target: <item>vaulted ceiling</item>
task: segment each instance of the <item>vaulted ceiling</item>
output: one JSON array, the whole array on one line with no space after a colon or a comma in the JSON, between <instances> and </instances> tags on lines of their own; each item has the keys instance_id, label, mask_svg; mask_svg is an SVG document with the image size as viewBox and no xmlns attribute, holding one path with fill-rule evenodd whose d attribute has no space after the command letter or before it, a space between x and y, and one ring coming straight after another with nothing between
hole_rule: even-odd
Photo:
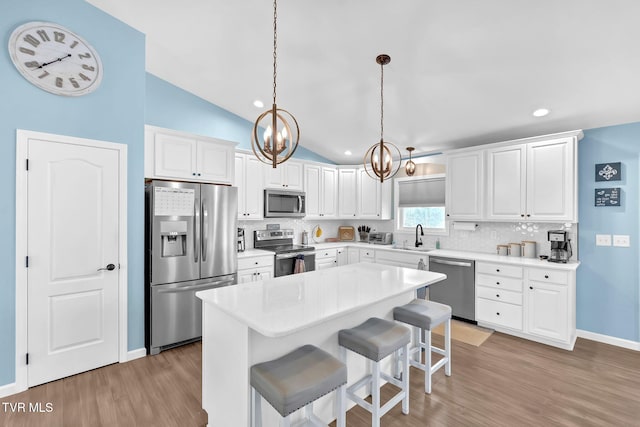
<instances>
[{"instance_id":1,"label":"vaulted ceiling","mask_svg":"<svg viewBox=\"0 0 640 427\"><path fill-rule=\"evenodd\" d=\"M417 155L448 149L576 129L584 129L640 121L640 24L640 2L636 0L456 0L446 1L404 0L279 0L278 5L278 105L294 113L301 126L301 145L339 163L358 163L368 147L380 139L380 67L374 60L382 52L392 56L384 76L384 136L402 149L415 145ZM273 2L262 0L187 0L87 0L147 35L147 71L252 122L262 110L252 104L258 98L268 107L272 97ZM533 110L543 107L552 111L545 117L532 117Z\"/></svg>"}]
</instances>

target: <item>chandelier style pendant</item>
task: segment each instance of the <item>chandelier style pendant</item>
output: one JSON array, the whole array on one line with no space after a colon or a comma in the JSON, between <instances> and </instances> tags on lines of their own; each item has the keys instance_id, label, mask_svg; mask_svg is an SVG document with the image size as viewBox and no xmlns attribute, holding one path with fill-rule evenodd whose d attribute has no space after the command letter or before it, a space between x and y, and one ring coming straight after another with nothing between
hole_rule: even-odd
<instances>
[{"instance_id":1,"label":"chandelier style pendant","mask_svg":"<svg viewBox=\"0 0 640 427\"><path fill-rule=\"evenodd\" d=\"M252 135L252 149L255 155L260 161L272 165L273 168L289 159L294 153L298 145L300 133L297 121L293 115L287 111L277 107L276 98L277 56L277 0L273 0L274 14L273 27L274 31L273 46L273 103L271 108L261 114L254 123ZM265 129L260 139L259 133L261 128Z\"/></svg>"},{"instance_id":2,"label":"chandelier style pendant","mask_svg":"<svg viewBox=\"0 0 640 427\"><path fill-rule=\"evenodd\" d=\"M384 111L383 107L384 103L383 93L384 73L384 65L390 63L390 56L383 54L377 56L376 61L381 67L381 125L380 142L370 147L365 154L363 163L367 174L374 179L378 180L382 183L386 179L393 177L399 170L401 162L401 154L398 148L393 144L389 142L385 142L383 138L383 125ZM398 157L398 162L394 164L393 157Z\"/></svg>"},{"instance_id":3,"label":"chandelier style pendant","mask_svg":"<svg viewBox=\"0 0 640 427\"><path fill-rule=\"evenodd\" d=\"M409 153L409 159L405 165L405 173L409 176L413 176L416 170L416 166L415 162L412 161L412 157L411 153L416 149L413 147L407 147L406 149Z\"/></svg>"}]
</instances>

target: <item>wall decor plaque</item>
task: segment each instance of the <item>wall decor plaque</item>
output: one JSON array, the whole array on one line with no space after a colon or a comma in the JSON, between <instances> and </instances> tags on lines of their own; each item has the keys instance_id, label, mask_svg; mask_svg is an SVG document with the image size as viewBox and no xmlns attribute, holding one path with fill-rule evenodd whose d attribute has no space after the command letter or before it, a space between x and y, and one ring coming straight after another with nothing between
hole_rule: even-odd
<instances>
[{"instance_id":1,"label":"wall decor plaque","mask_svg":"<svg viewBox=\"0 0 640 427\"><path fill-rule=\"evenodd\" d=\"M621 176L621 162L616 162L612 163L604 163L595 165L595 179L597 182L606 181L620 181L622 177Z\"/></svg>"},{"instance_id":2,"label":"wall decor plaque","mask_svg":"<svg viewBox=\"0 0 640 427\"><path fill-rule=\"evenodd\" d=\"M621 206L620 195L620 187L614 188L605 188L595 189L595 207Z\"/></svg>"}]
</instances>

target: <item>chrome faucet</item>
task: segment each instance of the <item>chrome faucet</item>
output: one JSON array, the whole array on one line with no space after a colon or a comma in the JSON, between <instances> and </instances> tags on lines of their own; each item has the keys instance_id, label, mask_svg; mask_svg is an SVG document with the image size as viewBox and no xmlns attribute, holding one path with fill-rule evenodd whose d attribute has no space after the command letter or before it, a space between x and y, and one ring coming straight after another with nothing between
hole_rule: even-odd
<instances>
[{"instance_id":1,"label":"chrome faucet","mask_svg":"<svg viewBox=\"0 0 640 427\"><path fill-rule=\"evenodd\" d=\"M420 235L423 236L424 236L423 228L421 224L418 224L416 227L416 234L415 247L418 247L424 244L422 242L418 235L418 228L420 228Z\"/></svg>"}]
</instances>

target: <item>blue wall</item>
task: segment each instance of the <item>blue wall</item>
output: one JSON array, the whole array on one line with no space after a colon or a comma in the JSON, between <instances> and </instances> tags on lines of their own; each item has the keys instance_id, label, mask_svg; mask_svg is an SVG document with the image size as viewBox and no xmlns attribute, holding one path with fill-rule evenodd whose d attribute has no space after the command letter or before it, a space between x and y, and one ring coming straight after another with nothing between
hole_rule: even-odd
<instances>
[{"instance_id":1,"label":"blue wall","mask_svg":"<svg viewBox=\"0 0 640 427\"><path fill-rule=\"evenodd\" d=\"M640 281L639 268L640 254L637 246L640 241L639 225L640 219L640 176L639 172L640 140L640 123L586 130L584 139L579 143L579 254L581 264L577 276L577 328L634 341L640 341ZM594 182L595 164L622 161L622 181ZM594 189L621 187L622 202L620 207L594 207ZM630 235L631 248L595 246L595 234L621 234Z\"/></svg>"},{"instance_id":2,"label":"blue wall","mask_svg":"<svg viewBox=\"0 0 640 427\"><path fill-rule=\"evenodd\" d=\"M165 81L151 74L147 74L146 86L147 90L146 107L146 124L188 132L222 139L239 143L236 148L240 149L251 150L251 135L253 127L253 123L208 102ZM293 156L297 159L329 163L333 162L303 147L304 142L301 141ZM256 119L261 111L256 110Z\"/></svg>"},{"instance_id":3,"label":"blue wall","mask_svg":"<svg viewBox=\"0 0 640 427\"><path fill-rule=\"evenodd\" d=\"M0 190L0 234L3 238L0 255L0 386L15 381L15 190L15 163L16 129L21 129L117 142L128 145L128 254L129 307L128 348L133 349L144 347L144 278L143 263L144 213L143 160L144 144L145 36L81 0L30 0L25 1L3 1L0 16L1 51L0 58L0 81L2 85L2 98L0 104L0 180L3 184ZM101 86L97 91L82 97L64 97L51 94L35 87L22 77L12 64L6 47L11 33L16 27L30 21L51 21L65 26L91 43L101 56L104 68L104 76Z\"/></svg>"}]
</instances>

